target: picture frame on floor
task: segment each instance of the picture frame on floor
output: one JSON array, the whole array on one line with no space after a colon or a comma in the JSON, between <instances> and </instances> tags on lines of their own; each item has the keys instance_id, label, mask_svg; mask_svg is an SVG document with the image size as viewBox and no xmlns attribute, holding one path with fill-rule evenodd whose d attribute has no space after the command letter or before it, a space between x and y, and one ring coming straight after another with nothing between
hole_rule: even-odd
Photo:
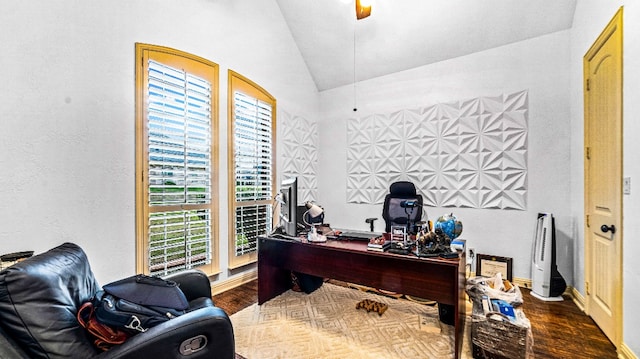
<instances>
[{"instance_id":1,"label":"picture frame on floor","mask_svg":"<svg viewBox=\"0 0 640 359\"><path fill-rule=\"evenodd\" d=\"M476 275L480 276L493 277L498 273L502 273L502 278L513 282L512 273L513 260L511 257L507 257L483 254L477 254L476 271Z\"/></svg>"}]
</instances>

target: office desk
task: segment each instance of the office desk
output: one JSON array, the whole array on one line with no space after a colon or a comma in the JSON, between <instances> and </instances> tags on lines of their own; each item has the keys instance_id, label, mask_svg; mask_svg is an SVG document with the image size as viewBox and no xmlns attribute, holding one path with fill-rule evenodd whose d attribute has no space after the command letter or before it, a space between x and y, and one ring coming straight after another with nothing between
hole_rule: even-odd
<instances>
[{"instance_id":1,"label":"office desk","mask_svg":"<svg viewBox=\"0 0 640 359\"><path fill-rule=\"evenodd\" d=\"M324 243L305 243L297 241L265 237L259 237L258 242L258 304L261 304L291 288L290 270L391 291L433 300L454 307L455 333L455 358L459 358L462 342L465 318L465 262L464 251L459 259L421 258L410 255L400 255L384 252L368 251L366 241L328 241Z\"/></svg>"}]
</instances>

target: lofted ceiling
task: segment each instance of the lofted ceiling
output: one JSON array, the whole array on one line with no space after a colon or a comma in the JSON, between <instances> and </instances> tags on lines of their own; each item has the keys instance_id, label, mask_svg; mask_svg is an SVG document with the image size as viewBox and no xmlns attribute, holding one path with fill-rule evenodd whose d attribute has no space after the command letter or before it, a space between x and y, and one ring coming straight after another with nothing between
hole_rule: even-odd
<instances>
[{"instance_id":1,"label":"lofted ceiling","mask_svg":"<svg viewBox=\"0 0 640 359\"><path fill-rule=\"evenodd\" d=\"M330 89L357 82L428 64L437 62L571 28L577 0L374 0L370 17L356 21L354 0L276 0L319 91Z\"/></svg>"}]
</instances>

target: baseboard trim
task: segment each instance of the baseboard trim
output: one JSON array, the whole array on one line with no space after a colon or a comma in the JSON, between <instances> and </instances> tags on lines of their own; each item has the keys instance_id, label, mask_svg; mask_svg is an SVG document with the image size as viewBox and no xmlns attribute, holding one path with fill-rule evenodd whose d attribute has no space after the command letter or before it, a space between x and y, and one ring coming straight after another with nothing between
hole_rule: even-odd
<instances>
[{"instance_id":1,"label":"baseboard trim","mask_svg":"<svg viewBox=\"0 0 640 359\"><path fill-rule=\"evenodd\" d=\"M638 356L624 343L622 343L618 349L618 358L623 359L638 359Z\"/></svg>"},{"instance_id":2,"label":"baseboard trim","mask_svg":"<svg viewBox=\"0 0 640 359\"><path fill-rule=\"evenodd\" d=\"M573 287L567 287L569 292L569 288L571 288L570 293L569 293L572 298L573 301L576 305L581 311L586 312L585 301L585 299L579 291Z\"/></svg>"},{"instance_id":3,"label":"baseboard trim","mask_svg":"<svg viewBox=\"0 0 640 359\"><path fill-rule=\"evenodd\" d=\"M211 287L212 295L220 294L221 293L234 288L251 281L257 279L257 267L256 269L249 270L218 283L212 283Z\"/></svg>"},{"instance_id":4,"label":"baseboard trim","mask_svg":"<svg viewBox=\"0 0 640 359\"><path fill-rule=\"evenodd\" d=\"M517 285L522 288L531 289L532 287L532 283L531 279L516 277L513 278L513 283Z\"/></svg>"}]
</instances>

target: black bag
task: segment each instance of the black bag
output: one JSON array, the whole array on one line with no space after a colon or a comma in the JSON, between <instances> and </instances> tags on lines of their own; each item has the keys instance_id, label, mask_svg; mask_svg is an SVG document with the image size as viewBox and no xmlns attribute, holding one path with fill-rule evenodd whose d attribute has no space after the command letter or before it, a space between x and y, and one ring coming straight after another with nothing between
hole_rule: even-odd
<instances>
[{"instance_id":1,"label":"black bag","mask_svg":"<svg viewBox=\"0 0 640 359\"><path fill-rule=\"evenodd\" d=\"M165 280L158 278L141 275L136 275L105 285L102 291L97 292L94 299L95 313L96 317L99 322L117 329L120 329L132 334L146 331L152 327L183 314L188 307L188 301L175 282Z\"/></svg>"},{"instance_id":2,"label":"black bag","mask_svg":"<svg viewBox=\"0 0 640 359\"><path fill-rule=\"evenodd\" d=\"M145 306L128 301L124 299L115 297L103 291L99 291L96 295L94 303L95 307L95 314L98 321L113 328L125 331L132 334L146 331L150 328L171 319L184 314L184 310L178 310L171 308L152 306Z\"/></svg>"},{"instance_id":3,"label":"black bag","mask_svg":"<svg viewBox=\"0 0 640 359\"><path fill-rule=\"evenodd\" d=\"M156 306L176 309L179 310L186 310L189 306L188 301L176 282L167 280L157 277L153 277L141 274L139 274L116 281L103 286L103 290L107 293L134 303L146 306Z\"/></svg>"},{"instance_id":4,"label":"black bag","mask_svg":"<svg viewBox=\"0 0 640 359\"><path fill-rule=\"evenodd\" d=\"M311 293L323 285L324 279L320 277L298 272L291 272L291 274L293 285L293 291L302 291L309 295Z\"/></svg>"}]
</instances>

